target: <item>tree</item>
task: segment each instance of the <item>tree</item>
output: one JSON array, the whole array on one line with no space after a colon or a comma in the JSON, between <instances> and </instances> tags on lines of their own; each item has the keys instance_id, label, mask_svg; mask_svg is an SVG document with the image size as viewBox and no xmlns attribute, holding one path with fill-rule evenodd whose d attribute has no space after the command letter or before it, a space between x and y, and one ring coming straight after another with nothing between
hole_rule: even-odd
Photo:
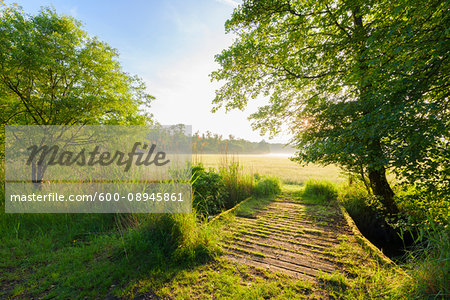
<instances>
[{"instance_id":1,"label":"tree","mask_svg":"<svg viewBox=\"0 0 450 300\"><path fill-rule=\"evenodd\" d=\"M215 57L221 68L211 74L212 80L227 81L216 93L214 111L224 105L226 109L243 109L249 100L260 95L269 96L269 104L261 107L252 116L254 128L274 135L279 132L282 124L288 124L294 136L292 143L298 150L297 161L301 163L316 162L327 164L335 163L361 175L375 195L379 197L389 212L396 213L397 208L393 198L394 194L386 178L386 169L392 169L402 175L414 172L413 181L418 181L417 168L428 169L427 177L436 173L432 171L438 161L448 160L448 141L446 137L449 131L448 112L448 3L439 1L358 1L298 1L278 0L264 1L250 0L243 3L226 23L226 30L235 32L237 38L233 45Z\"/></svg>"},{"instance_id":2,"label":"tree","mask_svg":"<svg viewBox=\"0 0 450 300\"><path fill-rule=\"evenodd\" d=\"M60 16L53 9L44 8L35 16L27 15L19 6L4 6L0 12L0 117L2 133L5 125L74 125L117 124L144 124L152 121L151 116L141 110L148 107L153 97L149 95L143 82L137 77L131 76L123 71L117 59L118 55L117 51L94 37L90 37L81 27L81 23L68 16ZM32 162L32 179L38 186L41 182L48 164ZM3 135L0 143L4 143Z\"/></svg>"},{"instance_id":3,"label":"tree","mask_svg":"<svg viewBox=\"0 0 450 300\"><path fill-rule=\"evenodd\" d=\"M140 124L151 121L151 116L141 112L142 108L149 105L153 97L146 92L144 83L138 78L125 73L117 60L118 54L116 50L94 37L90 37L81 27L81 23L68 16L57 14L54 9L44 8L35 16L27 15L19 6L4 6L0 12L0 124L49 125L96 124Z\"/></svg>"}]
</instances>

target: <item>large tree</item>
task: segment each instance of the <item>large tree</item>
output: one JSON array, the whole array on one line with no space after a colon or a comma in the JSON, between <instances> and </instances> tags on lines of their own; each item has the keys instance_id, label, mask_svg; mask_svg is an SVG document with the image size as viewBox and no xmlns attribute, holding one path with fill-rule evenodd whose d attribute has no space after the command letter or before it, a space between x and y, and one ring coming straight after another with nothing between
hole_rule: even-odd
<instances>
[{"instance_id":1,"label":"large tree","mask_svg":"<svg viewBox=\"0 0 450 300\"><path fill-rule=\"evenodd\" d=\"M118 55L117 51L95 37L91 37L81 28L81 23L66 15L58 15L53 9L44 8L36 15L28 15L18 6L4 6L0 2L0 124L49 125L93 124L140 124L151 120L149 115L141 112L143 107L149 105L153 97L146 92L145 86L139 78L131 76L123 71L117 59Z\"/></svg>"},{"instance_id":2,"label":"large tree","mask_svg":"<svg viewBox=\"0 0 450 300\"><path fill-rule=\"evenodd\" d=\"M392 168L405 178L416 182L448 169L448 134L449 130L448 109L449 72L448 55L449 3L444 1L358 1L324 1L255 0L243 2L226 23L226 29L235 33L237 38L232 46L215 57L221 68L212 74L213 79L227 81L216 93L215 110L225 104L226 109L244 108L249 99L269 95L269 102L252 115L254 128L276 135L285 123L290 127L294 137L292 142L299 150L297 160L302 163L315 162L326 164L337 163L351 171L357 172L390 212L397 212L392 190L386 178L386 170Z\"/></svg>"}]
</instances>

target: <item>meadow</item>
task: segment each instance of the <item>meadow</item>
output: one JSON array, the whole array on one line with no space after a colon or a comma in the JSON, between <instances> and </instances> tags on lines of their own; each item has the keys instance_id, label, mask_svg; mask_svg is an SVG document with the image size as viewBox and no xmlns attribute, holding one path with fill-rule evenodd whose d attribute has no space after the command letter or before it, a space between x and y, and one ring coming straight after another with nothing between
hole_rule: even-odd
<instances>
[{"instance_id":1,"label":"meadow","mask_svg":"<svg viewBox=\"0 0 450 300\"><path fill-rule=\"evenodd\" d=\"M340 168L334 165L322 166L314 164L310 164L306 166L302 166L290 160L288 155L280 154L257 155L243 154L231 154L227 155L217 154L193 154L193 163L202 163L205 168L217 168L224 165L227 165L231 162L238 163L244 173L252 175L257 174L261 175L278 177L283 183L290 184L297 184L302 185L309 180L326 180L338 184L342 184L347 180L345 175Z\"/></svg>"}]
</instances>

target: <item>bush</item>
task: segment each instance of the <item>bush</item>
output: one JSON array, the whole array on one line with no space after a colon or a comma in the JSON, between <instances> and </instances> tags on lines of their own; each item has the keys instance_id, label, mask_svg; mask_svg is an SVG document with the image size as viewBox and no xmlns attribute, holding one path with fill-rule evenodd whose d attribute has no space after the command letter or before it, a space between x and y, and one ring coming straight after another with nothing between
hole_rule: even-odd
<instances>
[{"instance_id":1,"label":"bush","mask_svg":"<svg viewBox=\"0 0 450 300\"><path fill-rule=\"evenodd\" d=\"M338 196L338 192L335 186L331 183L327 181L322 181L308 180L306 183L305 188L303 192L303 197L314 198L315 202L324 203L330 203L336 200Z\"/></svg>"},{"instance_id":2,"label":"bush","mask_svg":"<svg viewBox=\"0 0 450 300\"><path fill-rule=\"evenodd\" d=\"M278 178L272 177L268 177L266 178L260 178L257 182L254 188L253 194L257 196L267 196L276 195L280 193L281 191L280 183Z\"/></svg>"},{"instance_id":3,"label":"bush","mask_svg":"<svg viewBox=\"0 0 450 300\"><path fill-rule=\"evenodd\" d=\"M413 224L420 224L427 221L428 217L432 219L432 221L441 225L449 224L450 221L448 211L450 200L450 195L444 191L433 191L431 192L418 189L410 186L408 189L398 192L396 196L396 201L401 213L408 223Z\"/></svg>"},{"instance_id":4,"label":"bush","mask_svg":"<svg viewBox=\"0 0 450 300\"><path fill-rule=\"evenodd\" d=\"M218 171L211 169L207 172L201 164L196 165L192 168L193 176L192 180L193 192L193 205L197 212L204 216L211 216L220 213L222 210L231 208L252 194L253 190L253 178L249 175L243 174L242 170L237 162L231 162L220 167Z\"/></svg>"},{"instance_id":5,"label":"bush","mask_svg":"<svg viewBox=\"0 0 450 300\"><path fill-rule=\"evenodd\" d=\"M392 258L400 258L404 253L404 247L412 243L412 239L410 235L405 235L403 240L399 237L400 230L391 224L398 221L397 219L387 218L383 206L377 197L368 194L367 190L362 185L347 186L340 191L338 201L342 204L354 221L361 233L380 249L387 255Z\"/></svg>"},{"instance_id":6,"label":"bush","mask_svg":"<svg viewBox=\"0 0 450 300\"><path fill-rule=\"evenodd\" d=\"M448 209L449 197L448 191L444 190L426 190L415 187L406 187L408 188L398 192L396 199L400 212L401 217L396 225L402 230L401 236L414 236L414 244L407 253L406 258L409 262L404 266L410 270L410 276L408 281L404 285L404 292L409 294L411 299L428 298L443 299L449 295L450 277L450 234Z\"/></svg>"},{"instance_id":7,"label":"bush","mask_svg":"<svg viewBox=\"0 0 450 300\"><path fill-rule=\"evenodd\" d=\"M193 206L197 211L199 213L205 216L219 214L224 207L226 207L226 201L228 194L225 182L222 176L212 171L205 171L204 167L200 164L193 167L192 171L193 175L192 183L193 191Z\"/></svg>"}]
</instances>

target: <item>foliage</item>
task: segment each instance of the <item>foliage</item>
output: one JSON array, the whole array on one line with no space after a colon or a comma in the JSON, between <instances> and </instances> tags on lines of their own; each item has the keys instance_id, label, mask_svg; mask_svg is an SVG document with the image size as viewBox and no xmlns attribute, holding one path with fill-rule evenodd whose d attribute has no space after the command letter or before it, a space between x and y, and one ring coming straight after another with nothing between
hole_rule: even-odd
<instances>
[{"instance_id":1,"label":"foliage","mask_svg":"<svg viewBox=\"0 0 450 300\"><path fill-rule=\"evenodd\" d=\"M194 153L223 153L257 153L259 154L272 152L271 151L272 144L267 143L263 140L259 142L251 142L244 139L235 138L233 135L230 135L228 139L224 139L221 135L213 134L207 130L206 134L201 135L197 132L192 136L193 150ZM277 147L279 148L282 144L273 144L273 147Z\"/></svg>"},{"instance_id":2,"label":"foliage","mask_svg":"<svg viewBox=\"0 0 450 300\"><path fill-rule=\"evenodd\" d=\"M401 230L400 235L404 240L407 236L412 236L414 244L408 250L405 257L408 263L404 266L408 269L411 276L403 288L408 293L415 298L433 297L438 298L443 298L449 295L450 277L450 239L449 216L449 205L450 201L448 191L444 190L437 191L424 188L414 188L410 187L398 194L397 199L401 213L401 217L395 225Z\"/></svg>"},{"instance_id":3,"label":"foliage","mask_svg":"<svg viewBox=\"0 0 450 300\"><path fill-rule=\"evenodd\" d=\"M340 189L338 199L339 203L341 203L347 211L358 226L358 227L362 232L366 228L375 228L378 223L378 218L383 216L377 212L376 205L376 198L368 194L366 190L359 185L353 185Z\"/></svg>"},{"instance_id":4,"label":"foliage","mask_svg":"<svg viewBox=\"0 0 450 300\"><path fill-rule=\"evenodd\" d=\"M417 227L419 224L428 223L428 217L435 223L442 225L450 224L449 214L450 194L444 190L430 190L410 187L407 189L402 191L397 194L397 201L405 224L401 227Z\"/></svg>"},{"instance_id":5,"label":"foliage","mask_svg":"<svg viewBox=\"0 0 450 300\"><path fill-rule=\"evenodd\" d=\"M449 256L450 250L448 219L448 202L443 198L436 198L431 200L432 195L412 189L397 195L400 213L393 225L392 220L388 223L380 212L376 198L368 194L364 187L358 186L341 188L338 200L347 210L357 225L360 231L375 244L380 247L387 247L394 246L398 248L396 255L403 253L404 257L395 257L401 261L401 267L409 273L399 288L399 293L405 297L416 299L434 297L440 298L448 294L450 262ZM397 241L401 238L402 242Z\"/></svg>"},{"instance_id":6,"label":"foliage","mask_svg":"<svg viewBox=\"0 0 450 300\"><path fill-rule=\"evenodd\" d=\"M232 162L221 165L218 170L211 168L207 172L201 163L198 164L193 167L193 176L192 180L193 192L193 207L201 214L205 216L210 216L218 214L223 210L231 208L252 194L253 190L253 181L251 176L242 173L237 162Z\"/></svg>"},{"instance_id":7,"label":"foliage","mask_svg":"<svg viewBox=\"0 0 450 300\"><path fill-rule=\"evenodd\" d=\"M106 298L114 286L128 286L131 281L145 278L152 272L157 277L186 269L212 259L219 251L215 241L219 235L214 233L213 228L200 221L195 213L187 214L4 214L4 192L1 188L0 199L0 270L0 298L28 298L32 297L69 298Z\"/></svg>"},{"instance_id":8,"label":"foliage","mask_svg":"<svg viewBox=\"0 0 450 300\"><path fill-rule=\"evenodd\" d=\"M42 8L37 15L29 16L19 6L3 6L0 12L0 116L1 124L46 125L97 124L140 124L150 121L150 116L140 111L142 107L148 106L153 97L147 94L144 83L139 78L131 76L123 71L117 59L118 51L94 37L90 37L82 28L80 22L66 15L58 15L52 8Z\"/></svg>"},{"instance_id":9,"label":"foliage","mask_svg":"<svg viewBox=\"0 0 450 300\"><path fill-rule=\"evenodd\" d=\"M315 198L319 203L331 203L336 201L338 195L338 191L336 187L332 183L325 181L310 180L307 181L303 192L303 196L311 198Z\"/></svg>"},{"instance_id":10,"label":"foliage","mask_svg":"<svg viewBox=\"0 0 450 300\"><path fill-rule=\"evenodd\" d=\"M222 176L213 171L205 171L204 167L200 164L192 168L193 177L192 181L193 195L193 206L200 214L207 215L214 215L220 213L225 206L225 199L228 193L226 189L226 186Z\"/></svg>"},{"instance_id":11,"label":"foliage","mask_svg":"<svg viewBox=\"0 0 450 300\"><path fill-rule=\"evenodd\" d=\"M217 250L211 242L211 238L201 223L196 220L195 214L161 214L143 218L139 227L128 231L124 239L123 248L119 248L116 255L123 256L132 261L146 261L146 268L151 268L160 267L172 264L181 264L188 265L206 261L213 257Z\"/></svg>"},{"instance_id":12,"label":"foliage","mask_svg":"<svg viewBox=\"0 0 450 300\"><path fill-rule=\"evenodd\" d=\"M37 15L28 15L17 5L7 6L2 3L0 5L0 129L0 156L3 156L4 130L5 125L65 125L108 124L112 125L129 124L144 124L152 121L151 116L141 110L148 106L153 98L147 93L143 81L124 72L118 60L118 52L105 43L100 41L95 37L91 37L83 30L80 22L68 16L57 14L53 8L42 8ZM33 162L30 169L33 181L40 184L48 165ZM58 133L54 138L63 133Z\"/></svg>"},{"instance_id":13,"label":"foliage","mask_svg":"<svg viewBox=\"0 0 450 300\"><path fill-rule=\"evenodd\" d=\"M447 118L449 65L448 61L448 3L440 1L343 1L324 2L275 0L267 1L248 0L236 9L226 25L227 32L233 31L238 37L232 46L215 57L222 68L211 74L214 80L225 80L224 86L216 91L215 110L224 105L226 109L243 109L249 100L260 95L270 96L269 103L252 115L254 128L273 134L277 134L286 123L294 135L293 143L300 150L296 161L303 162L337 163L369 180L373 193L381 197L390 212L396 212L393 193L385 177L385 168L393 168L400 178L413 182L442 187L448 186L448 141L449 123Z\"/></svg>"},{"instance_id":14,"label":"foliage","mask_svg":"<svg viewBox=\"0 0 450 300\"><path fill-rule=\"evenodd\" d=\"M361 233L388 256L393 259L401 259L406 247L412 243L411 235L404 235L403 241L398 234L402 233L396 224L399 224L399 216L392 218L387 213L377 197L370 195L362 185L353 184L352 186L343 186L339 191L338 202L342 204L354 221ZM404 213L400 209L400 215Z\"/></svg>"},{"instance_id":15,"label":"foliage","mask_svg":"<svg viewBox=\"0 0 450 300\"><path fill-rule=\"evenodd\" d=\"M193 206L202 216L212 216L218 214L223 210L230 209L245 199L253 195L257 197L270 196L279 194L281 190L279 179L274 177L253 177L248 174L244 174L239 162L235 161L225 161L216 169L210 168L207 172L201 163L194 165L192 182L193 190Z\"/></svg>"}]
</instances>

